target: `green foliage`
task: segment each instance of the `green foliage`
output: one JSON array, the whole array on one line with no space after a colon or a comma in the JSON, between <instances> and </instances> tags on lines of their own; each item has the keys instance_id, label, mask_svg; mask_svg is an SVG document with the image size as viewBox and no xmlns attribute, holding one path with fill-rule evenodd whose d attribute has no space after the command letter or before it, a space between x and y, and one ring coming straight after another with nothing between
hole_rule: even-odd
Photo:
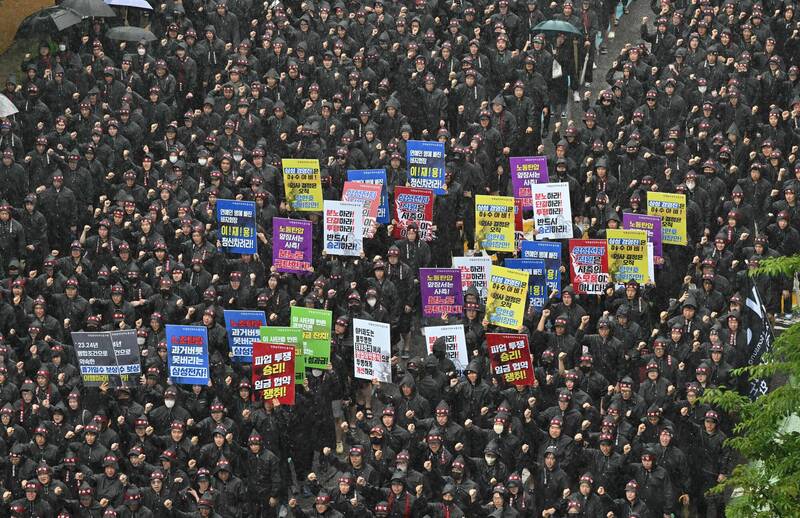
<instances>
[{"instance_id":1,"label":"green foliage","mask_svg":"<svg viewBox=\"0 0 800 518\"><path fill-rule=\"evenodd\" d=\"M716 492L734 490L734 496L727 508L726 515L730 518L745 518L800 517L800 432L785 425L790 418L797 415L800 403L800 322L788 328L776 340L771 354L765 355L763 364L739 369L751 378L785 378L785 383L755 401L730 390L711 389L704 396L704 401L719 407L738 418L733 437L728 439L728 445L749 462L736 467L728 479L712 490ZM800 256L773 258L763 261L753 274L781 275L790 276L800 271Z\"/></svg>"}]
</instances>

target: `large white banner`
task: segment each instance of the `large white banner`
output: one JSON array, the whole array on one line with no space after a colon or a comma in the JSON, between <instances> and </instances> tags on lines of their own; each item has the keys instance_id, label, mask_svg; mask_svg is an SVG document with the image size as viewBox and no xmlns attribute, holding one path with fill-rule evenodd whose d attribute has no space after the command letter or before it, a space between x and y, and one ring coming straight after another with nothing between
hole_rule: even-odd
<instances>
[{"instance_id":1,"label":"large white banner","mask_svg":"<svg viewBox=\"0 0 800 518\"><path fill-rule=\"evenodd\" d=\"M353 319L354 369L356 378L371 380L375 377L382 382L391 382L391 352L390 325L383 323L359 319Z\"/></svg>"}]
</instances>

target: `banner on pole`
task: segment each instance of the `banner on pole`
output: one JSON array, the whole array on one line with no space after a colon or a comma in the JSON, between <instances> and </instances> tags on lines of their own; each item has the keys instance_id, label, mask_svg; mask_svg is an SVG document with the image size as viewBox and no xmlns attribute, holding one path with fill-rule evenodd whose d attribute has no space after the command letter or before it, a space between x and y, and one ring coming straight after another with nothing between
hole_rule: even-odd
<instances>
[{"instance_id":1,"label":"banner on pole","mask_svg":"<svg viewBox=\"0 0 800 518\"><path fill-rule=\"evenodd\" d=\"M516 270L523 271L529 274L528 295L529 304L538 311L542 310L547 302L549 296L546 278L546 272L545 261L540 259L518 258L509 258L504 260L504 266Z\"/></svg>"},{"instance_id":2,"label":"banner on pole","mask_svg":"<svg viewBox=\"0 0 800 518\"><path fill-rule=\"evenodd\" d=\"M463 295L461 283L461 271L457 268L420 268L419 272L420 288L423 312L424 317L438 317L443 314L452 315L461 315L463 311Z\"/></svg>"},{"instance_id":3,"label":"banner on pole","mask_svg":"<svg viewBox=\"0 0 800 518\"><path fill-rule=\"evenodd\" d=\"M112 387L128 386L137 384L136 374L141 373L141 367L139 361L139 349L135 330L122 330L103 332L72 332L71 334L84 385L94 387L107 383Z\"/></svg>"},{"instance_id":4,"label":"banner on pole","mask_svg":"<svg viewBox=\"0 0 800 518\"><path fill-rule=\"evenodd\" d=\"M273 221L273 265L279 273L309 274L313 272L313 240L312 225L311 221L280 218L275 217Z\"/></svg>"},{"instance_id":5,"label":"banner on pole","mask_svg":"<svg viewBox=\"0 0 800 518\"><path fill-rule=\"evenodd\" d=\"M395 208L393 236L396 240L406 237L407 228L410 223L416 223L418 227L418 238L425 241L429 241L433 239L432 225L433 215L434 193L429 189L397 186L394 191L395 199Z\"/></svg>"},{"instance_id":6,"label":"banner on pole","mask_svg":"<svg viewBox=\"0 0 800 518\"><path fill-rule=\"evenodd\" d=\"M486 306L486 317L490 324L511 329L518 330L522 327L528 287L528 273L494 265L490 269L490 278L488 298Z\"/></svg>"},{"instance_id":7,"label":"banner on pole","mask_svg":"<svg viewBox=\"0 0 800 518\"><path fill-rule=\"evenodd\" d=\"M249 363L252 361L252 344L260 339L260 328L267 325L265 313L261 311L235 310L224 310L224 319L226 327L229 348L232 354L232 360L236 362Z\"/></svg>"},{"instance_id":8,"label":"banner on pole","mask_svg":"<svg viewBox=\"0 0 800 518\"><path fill-rule=\"evenodd\" d=\"M252 371L252 379L254 398L269 401L277 399L281 405L294 405L295 401L295 357L296 351L295 346L257 342L253 344Z\"/></svg>"},{"instance_id":9,"label":"banner on pole","mask_svg":"<svg viewBox=\"0 0 800 518\"><path fill-rule=\"evenodd\" d=\"M642 230L630 230L606 229L609 271L615 283L624 283L630 280L635 280L642 285L650 281L648 262L647 233Z\"/></svg>"},{"instance_id":10,"label":"banner on pole","mask_svg":"<svg viewBox=\"0 0 800 518\"><path fill-rule=\"evenodd\" d=\"M363 250L363 230L362 207L361 203L325 200L324 205L324 250L328 255L359 256Z\"/></svg>"},{"instance_id":11,"label":"banner on pole","mask_svg":"<svg viewBox=\"0 0 800 518\"><path fill-rule=\"evenodd\" d=\"M476 249L504 252L512 252L516 251L514 238L515 228L515 215L514 198L503 196L494 196L476 195L475 200L475 243Z\"/></svg>"},{"instance_id":12,"label":"banner on pole","mask_svg":"<svg viewBox=\"0 0 800 518\"><path fill-rule=\"evenodd\" d=\"M323 198L321 184L320 162L316 159L282 159L282 164L285 195L286 202L291 211L323 211Z\"/></svg>"},{"instance_id":13,"label":"banner on pole","mask_svg":"<svg viewBox=\"0 0 800 518\"><path fill-rule=\"evenodd\" d=\"M490 256L480 255L468 257L453 257L452 264L454 268L458 268L461 272L461 276L462 290L465 294L470 287L474 287L478 292L481 301L485 302L488 294L488 281L489 273L492 262Z\"/></svg>"},{"instance_id":14,"label":"banner on pole","mask_svg":"<svg viewBox=\"0 0 800 518\"><path fill-rule=\"evenodd\" d=\"M545 279L547 284L548 298L549 292L556 291L556 298L560 298L561 284L562 248L560 242L536 241L523 241L521 251L521 257L525 258L540 259L544 261L545 265Z\"/></svg>"},{"instance_id":15,"label":"banner on pole","mask_svg":"<svg viewBox=\"0 0 800 518\"><path fill-rule=\"evenodd\" d=\"M648 241L653 244L654 256L659 257L663 257L662 246L662 225L660 216L655 216L627 213L623 213L623 229L628 230L643 230L647 233Z\"/></svg>"},{"instance_id":16,"label":"banner on pole","mask_svg":"<svg viewBox=\"0 0 800 518\"><path fill-rule=\"evenodd\" d=\"M666 245L688 245L687 224L687 208L686 195L679 193L672 193L650 192L647 195L647 209L648 215L661 217L662 231L662 242Z\"/></svg>"},{"instance_id":17,"label":"banner on pole","mask_svg":"<svg viewBox=\"0 0 800 518\"><path fill-rule=\"evenodd\" d=\"M281 345L289 345L295 348L295 354L294 375L296 384L302 384L305 378L305 358L303 354L303 330L292 327L270 326L263 326L260 330L260 342Z\"/></svg>"},{"instance_id":18,"label":"banner on pole","mask_svg":"<svg viewBox=\"0 0 800 518\"><path fill-rule=\"evenodd\" d=\"M514 385L533 385L534 381L533 364L530 352L527 335L521 334L493 333L487 333L486 338L493 375L501 377L507 383Z\"/></svg>"},{"instance_id":19,"label":"banner on pole","mask_svg":"<svg viewBox=\"0 0 800 518\"><path fill-rule=\"evenodd\" d=\"M567 239L573 237L572 218L569 191L569 184L565 182L538 184L531 185L532 197L536 233L536 239Z\"/></svg>"},{"instance_id":20,"label":"banner on pole","mask_svg":"<svg viewBox=\"0 0 800 518\"><path fill-rule=\"evenodd\" d=\"M295 305L291 307L290 323L292 328L302 329L303 335L302 343L304 359L306 368L311 368L325 370L330 362L332 318L332 312L328 310L309 308Z\"/></svg>"},{"instance_id":21,"label":"banner on pole","mask_svg":"<svg viewBox=\"0 0 800 518\"><path fill-rule=\"evenodd\" d=\"M433 190L435 194L441 194L445 192L443 188L445 181L445 144L437 141L423 141L409 140L406 144L406 159L409 182L412 187L424 188Z\"/></svg>"},{"instance_id":22,"label":"banner on pole","mask_svg":"<svg viewBox=\"0 0 800 518\"><path fill-rule=\"evenodd\" d=\"M344 185L342 196L342 201L357 203L362 206L362 236L365 238L371 238L375 235L377 221L378 211L380 207L381 199L381 186L376 184L371 184L353 181L346 181Z\"/></svg>"},{"instance_id":23,"label":"banner on pole","mask_svg":"<svg viewBox=\"0 0 800 518\"><path fill-rule=\"evenodd\" d=\"M203 326L173 325L167 324L166 329L166 336L168 355L168 373L173 382L177 384L200 385L206 386L209 379L209 358L207 328Z\"/></svg>"},{"instance_id":24,"label":"banner on pole","mask_svg":"<svg viewBox=\"0 0 800 518\"><path fill-rule=\"evenodd\" d=\"M446 356L453 362L457 370L462 371L465 369L469 362L464 326L460 325L428 326L423 328L428 354L433 354L433 345L437 339L442 338L445 343Z\"/></svg>"},{"instance_id":25,"label":"banner on pole","mask_svg":"<svg viewBox=\"0 0 800 518\"><path fill-rule=\"evenodd\" d=\"M369 184L381 185L381 194L380 203L377 215L377 222L383 224L388 224L390 220L386 171L383 169L369 169L365 170L347 170L347 180Z\"/></svg>"},{"instance_id":26,"label":"banner on pole","mask_svg":"<svg viewBox=\"0 0 800 518\"><path fill-rule=\"evenodd\" d=\"M531 185L536 184L548 183L549 177L547 157L543 156L529 156L525 157L510 157L509 162L511 179L514 198L523 200L522 208L527 209L532 208L532 198Z\"/></svg>"},{"instance_id":27,"label":"banner on pole","mask_svg":"<svg viewBox=\"0 0 800 518\"><path fill-rule=\"evenodd\" d=\"M390 325L383 323L360 319L353 319L354 372L356 378L371 380L375 378L382 382L391 383L391 356Z\"/></svg>"},{"instance_id":28,"label":"banner on pole","mask_svg":"<svg viewBox=\"0 0 800 518\"><path fill-rule=\"evenodd\" d=\"M572 285L577 294L583 294L602 295L611 280L609 270L606 239L573 239L569 241L570 265Z\"/></svg>"},{"instance_id":29,"label":"banner on pole","mask_svg":"<svg viewBox=\"0 0 800 518\"><path fill-rule=\"evenodd\" d=\"M255 202L249 201L227 200L219 199L216 204L216 213L219 236L220 246L224 252L239 254L253 254L257 252L256 207Z\"/></svg>"}]
</instances>

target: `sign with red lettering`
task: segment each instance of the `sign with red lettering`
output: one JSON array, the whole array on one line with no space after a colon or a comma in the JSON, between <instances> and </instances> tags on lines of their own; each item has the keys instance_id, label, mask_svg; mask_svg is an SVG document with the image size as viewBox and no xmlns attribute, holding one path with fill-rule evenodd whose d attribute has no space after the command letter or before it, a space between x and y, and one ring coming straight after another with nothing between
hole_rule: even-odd
<instances>
[{"instance_id":1,"label":"sign with red lettering","mask_svg":"<svg viewBox=\"0 0 800 518\"><path fill-rule=\"evenodd\" d=\"M534 217L534 226L536 233L536 239L568 239L573 237L572 220L569 190L569 184L565 182L537 184L531 185Z\"/></svg>"}]
</instances>

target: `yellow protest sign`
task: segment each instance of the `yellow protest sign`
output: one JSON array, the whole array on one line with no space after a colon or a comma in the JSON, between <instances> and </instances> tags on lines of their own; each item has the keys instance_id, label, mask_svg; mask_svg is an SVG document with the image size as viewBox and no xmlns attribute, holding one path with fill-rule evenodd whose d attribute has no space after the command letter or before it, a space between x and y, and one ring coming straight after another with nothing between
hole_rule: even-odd
<instances>
[{"instance_id":1,"label":"yellow protest sign","mask_svg":"<svg viewBox=\"0 0 800 518\"><path fill-rule=\"evenodd\" d=\"M647 194L647 209L648 215L660 216L662 221L662 243L665 245L688 245L687 226L687 203L685 194L651 192Z\"/></svg>"},{"instance_id":2,"label":"yellow protest sign","mask_svg":"<svg viewBox=\"0 0 800 518\"><path fill-rule=\"evenodd\" d=\"M647 234L645 230L630 230L606 229L609 271L614 281L618 283L623 283L634 279L642 285L650 281L648 257Z\"/></svg>"},{"instance_id":3,"label":"yellow protest sign","mask_svg":"<svg viewBox=\"0 0 800 518\"><path fill-rule=\"evenodd\" d=\"M476 248L480 249L503 252L513 252L515 248L514 237L515 229L514 222L515 215L514 208L515 202L514 197L477 195L475 203L475 240Z\"/></svg>"},{"instance_id":4,"label":"yellow protest sign","mask_svg":"<svg viewBox=\"0 0 800 518\"><path fill-rule=\"evenodd\" d=\"M527 296L529 275L527 271L521 271L493 265L490 270L489 289L486 306L486 317L490 324L511 329L518 330L522 327Z\"/></svg>"},{"instance_id":5,"label":"yellow protest sign","mask_svg":"<svg viewBox=\"0 0 800 518\"><path fill-rule=\"evenodd\" d=\"M286 202L289 206L291 211L323 211L323 198L321 184L320 166L318 159L282 159L283 177Z\"/></svg>"}]
</instances>

